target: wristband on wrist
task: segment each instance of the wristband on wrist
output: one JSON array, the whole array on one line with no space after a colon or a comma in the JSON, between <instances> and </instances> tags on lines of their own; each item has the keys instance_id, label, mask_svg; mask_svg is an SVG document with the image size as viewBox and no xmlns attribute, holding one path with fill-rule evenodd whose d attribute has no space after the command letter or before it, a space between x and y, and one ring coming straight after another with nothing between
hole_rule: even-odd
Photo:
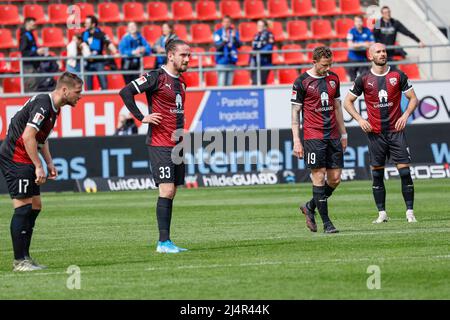
<instances>
[{"instance_id":1,"label":"wristband on wrist","mask_svg":"<svg viewBox=\"0 0 450 320\"><path fill-rule=\"evenodd\" d=\"M341 139L347 139L348 138L348 134L346 132L345 134L341 134Z\"/></svg>"}]
</instances>

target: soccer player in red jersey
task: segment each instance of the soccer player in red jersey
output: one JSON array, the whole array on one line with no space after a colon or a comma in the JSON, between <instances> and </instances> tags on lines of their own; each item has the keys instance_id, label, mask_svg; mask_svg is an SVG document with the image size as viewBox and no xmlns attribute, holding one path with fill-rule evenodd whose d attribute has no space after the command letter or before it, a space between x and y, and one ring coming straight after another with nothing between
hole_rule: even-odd
<instances>
[{"instance_id":1,"label":"soccer player in red jersey","mask_svg":"<svg viewBox=\"0 0 450 320\"><path fill-rule=\"evenodd\" d=\"M14 212L11 222L10 229L12 239L14 256L13 271L32 271L46 268L32 259L29 251L35 222L42 208L40 193L40 185L44 184L47 179L53 180L57 178L57 171L53 163L49 147L48 138L60 113L60 108L66 105L75 106L81 96L83 81L74 74L65 71L58 80L55 90L48 94L39 94L29 99L21 110L13 117L9 126L7 135L0 147L0 168L5 178L10 196L13 202ZM46 163L48 175L45 171L38 153L41 154Z\"/></svg>"},{"instance_id":2,"label":"soccer player in red jersey","mask_svg":"<svg viewBox=\"0 0 450 320\"><path fill-rule=\"evenodd\" d=\"M406 217L408 222L417 222L413 212L414 196L414 187L409 167L411 158L407 141L404 131L408 118L414 111L418 103L414 90L406 75L400 70L392 70L387 64L386 46L380 43L376 43L369 48L369 58L372 62L371 70L357 77L352 88L346 96L344 107L351 116L357 121L368 137L369 143L369 154L373 180L373 195L380 215L373 223L382 223L388 220L385 205L386 192L384 184L384 169L386 160L390 158L396 164L401 180L403 197L406 205ZM363 119L354 106L354 102L363 92L368 114L368 120ZM409 101L406 109L402 114L401 105L402 92Z\"/></svg>"},{"instance_id":3,"label":"soccer player in red jersey","mask_svg":"<svg viewBox=\"0 0 450 320\"><path fill-rule=\"evenodd\" d=\"M171 153L181 140L176 133L184 128L184 108L186 85L181 74L187 70L191 54L189 45L181 40L169 40L166 44L167 63L159 68L151 71L145 75L133 81L121 90L120 94L126 106L137 120L149 124L147 139L147 143L149 151L149 156L153 177L159 189L159 195L156 210L159 232L159 239L156 251L162 253L178 253L186 250L173 244L170 238L170 230L173 200L175 196L178 185L183 185L185 176L185 166L183 161L174 160ZM134 96L141 93L145 93L148 100L149 114L144 116L137 107Z\"/></svg>"},{"instance_id":4,"label":"soccer player in red jersey","mask_svg":"<svg viewBox=\"0 0 450 320\"><path fill-rule=\"evenodd\" d=\"M313 188L313 198L300 208L305 216L307 227L313 232L318 231L314 215L317 207L323 223L325 233L334 233L339 232L332 223L328 215L328 207L327 200L339 184L343 165L343 153L347 145L347 135L344 123L340 98L340 82L338 76L330 70L332 62L332 51L327 47L322 46L314 49L313 54L313 67L298 77L294 82L291 100L292 112L293 154L299 158L305 157L307 166L311 169ZM303 116L303 132L304 148L300 138L300 111Z\"/></svg>"}]
</instances>

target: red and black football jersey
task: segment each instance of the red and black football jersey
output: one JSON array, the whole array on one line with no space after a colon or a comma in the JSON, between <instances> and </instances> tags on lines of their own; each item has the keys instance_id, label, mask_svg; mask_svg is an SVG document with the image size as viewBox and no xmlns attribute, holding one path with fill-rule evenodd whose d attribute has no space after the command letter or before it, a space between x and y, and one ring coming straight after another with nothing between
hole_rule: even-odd
<instances>
[{"instance_id":1,"label":"red and black football jersey","mask_svg":"<svg viewBox=\"0 0 450 320\"><path fill-rule=\"evenodd\" d=\"M353 95L357 97L364 93L365 102L367 106L368 120L372 127L374 133L389 132L396 132L395 123L402 116L401 103L402 93L409 91L413 88L406 75L401 70L391 70L390 67L385 74L380 75L374 74L371 70L361 75L356 78L353 86L349 92Z\"/></svg>"},{"instance_id":2,"label":"red and black football jersey","mask_svg":"<svg viewBox=\"0 0 450 320\"><path fill-rule=\"evenodd\" d=\"M8 130L7 135L0 148L1 155L6 158L10 159L14 162L19 163L33 164L25 149L23 138L23 134L26 126L30 126L37 130L36 139L39 146L44 144L53 129L60 110L55 108L50 94L39 94L29 99L25 104L21 110L17 112L11 120Z\"/></svg>"},{"instance_id":3,"label":"red and black football jersey","mask_svg":"<svg viewBox=\"0 0 450 320\"><path fill-rule=\"evenodd\" d=\"M305 72L298 77L294 83L291 99L291 104L297 104L302 106L303 127L303 135L305 140L314 139L336 139L340 137L335 114L335 100L340 98L340 82L338 77L334 72L329 72L327 76L319 77L309 74L309 72Z\"/></svg>"},{"instance_id":4,"label":"red and black football jersey","mask_svg":"<svg viewBox=\"0 0 450 320\"><path fill-rule=\"evenodd\" d=\"M175 141L174 136L175 131L184 128L184 107L186 86L183 77L169 74L162 66L161 68L151 71L145 75L131 82L139 93L146 93L149 109L149 113L160 113L162 116L162 120L159 125L149 124L147 140L147 144L153 146L158 146L173 147L179 141Z\"/></svg>"}]
</instances>

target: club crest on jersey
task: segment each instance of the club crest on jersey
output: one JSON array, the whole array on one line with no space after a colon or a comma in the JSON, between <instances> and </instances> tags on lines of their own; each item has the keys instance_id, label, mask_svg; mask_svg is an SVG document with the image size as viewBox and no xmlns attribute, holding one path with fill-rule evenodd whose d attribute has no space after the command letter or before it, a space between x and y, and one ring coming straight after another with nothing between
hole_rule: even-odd
<instances>
[{"instance_id":1,"label":"club crest on jersey","mask_svg":"<svg viewBox=\"0 0 450 320\"><path fill-rule=\"evenodd\" d=\"M41 124L45 117L40 113L36 113L33 119L33 123L34 123L39 126Z\"/></svg>"},{"instance_id":2,"label":"club crest on jersey","mask_svg":"<svg viewBox=\"0 0 450 320\"><path fill-rule=\"evenodd\" d=\"M291 100L296 100L297 95L297 91L295 90L292 91Z\"/></svg>"},{"instance_id":3,"label":"club crest on jersey","mask_svg":"<svg viewBox=\"0 0 450 320\"><path fill-rule=\"evenodd\" d=\"M331 87L334 89L336 88L336 82L332 80L329 82Z\"/></svg>"},{"instance_id":4,"label":"club crest on jersey","mask_svg":"<svg viewBox=\"0 0 450 320\"><path fill-rule=\"evenodd\" d=\"M390 78L389 81L392 86L395 86L397 83L397 78Z\"/></svg>"},{"instance_id":5,"label":"club crest on jersey","mask_svg":"<svg viewBox=\"0 0 450 320\"><path fill-rule=\"evenodd\" d=\"M144 84L147 80L145 76L143 76L135 80L138 85L140 85Z\"/></svg>"}]
</instances>

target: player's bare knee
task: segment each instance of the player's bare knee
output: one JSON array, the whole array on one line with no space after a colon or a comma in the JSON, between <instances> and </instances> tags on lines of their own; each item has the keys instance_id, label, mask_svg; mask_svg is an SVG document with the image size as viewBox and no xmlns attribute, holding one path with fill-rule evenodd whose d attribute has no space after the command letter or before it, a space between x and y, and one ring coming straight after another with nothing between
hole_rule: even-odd
<instances>
[{"instance_id":1,"label":"player's bare knee","mask_svg":"<svg viewBox=\"0 0 450 320\"><path fill-rule=\"evenodd\" d=\"M39 197L33 197L32 200L32 208L35 210L42 210L42 205L41 198Z\"/></svg>"},{"instance_id":2,"label":"player's bare knee","mask_svg":"<svg viewBox=\"0 0 450 320\"><path fill-rule=\"evenodd\" d=\"M159 193L160 197L171 199L172 199L175 197L176 193L176 187L172 184L161 184L159 187Z\"/></svg>"}]
</instances>

